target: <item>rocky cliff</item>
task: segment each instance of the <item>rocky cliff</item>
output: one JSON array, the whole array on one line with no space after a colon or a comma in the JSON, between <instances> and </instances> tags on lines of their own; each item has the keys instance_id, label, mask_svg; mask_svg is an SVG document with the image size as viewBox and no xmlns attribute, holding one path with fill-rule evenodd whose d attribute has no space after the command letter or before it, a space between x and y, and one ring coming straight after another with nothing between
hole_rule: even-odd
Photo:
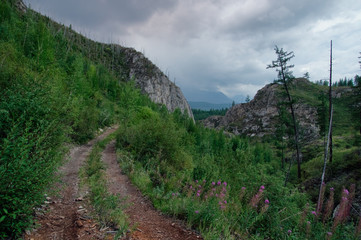
<instances>
[{"instance_id":1,"label":"rocky cliff","mask_svg":"<svg viewBox=\"0 0 361 240\"><path fill-rule=\"evenodd\" d=\"M124 62L128 78L130 79L134 79L137 85L139 86L143 93L147 94L151 100L157 103L163 104L169 109L167 110L174 111L177 107L183 112L187 112L190 117L193 118L193 115L191 109L180 88L170 81L166 75L155 65L149 60L141 53L134 50L134 49L122 47L118 45L114 48L119 48Z\"/></svg>"},{"instance_id":2,"label":"rocky cliff","mask_svg":"<svg viewBox=\"0 0 361 240\"><path fill-rule=\"evenodd\" d=\"M265 135L275 134L279 114L278 109L278 103L283 100L280 93L282 87L281 85L272 83L267 85L258 91L253 100L248 103L244 103L238 104L229 109L224 117L218 116L213 116L203 121L203 124L207 127L219 129L224 128L226 131L231 132L237 135L244 135L261 137ZM299 100L295 106L296 117L300 124L300 128L305 137L313 139L318 138L319 134L319 128L317 124L317 109ZM309 85L311 83L304 79L296 79L295 84L300 83Z\"/></svg>"},{"instance_id":3,"label":"rocky cliff","mask_svg":"<svg viewBox=\"0 0 361 240\"><path fill-rule=\"evenodd\" d=\"M187 112L188 116L193 119L193 115L191 109L180 88L170 81L166 75L155 65L141 53L132 48L128 48L115 44L105 44L92 41L88 39L81 39L81 45L88 44L90 49L86 54L95 61L102 62L105 66L116 74L119 78L121 80L125 81L134 80L143 93L148 95L153 102L165 105L169 111L173 111L178 107L183 113ZM86 43L90 41L92 43Z\"/></svg>"}]
</instances>

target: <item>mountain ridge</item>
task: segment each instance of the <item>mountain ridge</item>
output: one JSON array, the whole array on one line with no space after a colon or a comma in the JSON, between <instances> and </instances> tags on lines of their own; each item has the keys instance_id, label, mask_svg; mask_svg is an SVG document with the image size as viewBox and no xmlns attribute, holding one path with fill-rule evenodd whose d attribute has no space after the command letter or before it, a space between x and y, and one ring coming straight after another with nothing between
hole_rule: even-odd
<instances>
[{"instance_id":1,"label":"mountain ridge","mask_svg":"<svg viewBox=\"0 0 361 240\"><path fill-rule=\"evenodd\" d=\"M102 43L88 38L66 26L46 17L47 21L47 24L54 28L55 32L63 31L64 37L68 38L72 45L69 48L73 47L79 50L92 61L103 64L105 67L116 75L120 81L124 81L135 80L136 86L140 88L142 93L148 95L151 100L156 103L165 105L169 111L173 111L178 108L180 109L182 113L186 113L190 118L194 119L191 109L181 89L166 76L159 68L140 52L135 50L134 48L124 47L120 45L111 43ZM17 0L15 3L20 12L26 13L28 9L22 0Z\"/></svg>"}]
</instances>

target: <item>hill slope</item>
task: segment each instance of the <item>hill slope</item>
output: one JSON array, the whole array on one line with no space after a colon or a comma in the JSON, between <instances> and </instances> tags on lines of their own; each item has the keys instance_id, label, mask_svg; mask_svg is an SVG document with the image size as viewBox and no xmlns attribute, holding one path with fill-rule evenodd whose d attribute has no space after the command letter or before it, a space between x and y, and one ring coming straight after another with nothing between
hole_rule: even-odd
<instances>
[{"instance_id":1,"label":"hill slope","mask_svg":"<svg viewBox=\"0 0 361 240\"><path fill-rule=\"evenodd\" d=\"M213 117L203 122L205 126L219 129L223 128L228 131L238 135L240 134L244 135L261 137L267 135L275 134L279 120L279 106L285 98L282 94L282 86L278 84L273 83L267 85L258 91L253 100L248 103L237 104L229 110L224 117ZM314 84L305 79L295 79L291 86L291 94L295 101L295 111L303 136L309 140L314 140L319 138L319 122L318 109L321 103L319 96L327 94L328 89L327 87ZM346 126L350 129L356 127L357 120L352 114L351 106L344 105L346 100L353 96L351 88L346 87L342 88L336 88L333 93L335 108L334 131L341 132ZM349 117L344 118L345 114Z\"/></svg>"}]
</instances>

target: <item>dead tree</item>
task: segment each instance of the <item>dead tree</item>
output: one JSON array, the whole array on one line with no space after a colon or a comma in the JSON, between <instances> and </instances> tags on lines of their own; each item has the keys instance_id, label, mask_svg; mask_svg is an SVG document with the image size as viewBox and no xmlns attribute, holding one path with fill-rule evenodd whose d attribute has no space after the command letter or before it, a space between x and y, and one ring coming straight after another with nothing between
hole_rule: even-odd
<instances>
[{"instance_id":1,"label":"dead tree","mask_svg":"<svg viewBox=\"0 0 361 240\"><path fill-rule=\"evenodd\" d=\"M332 101L332 41L331 39L330 48L330 69L329 86L329 120L331 119ZM330 155L329 157L329 161L332 162L333 151L332 146L332 126L330 126L330 133L329 142L330 140L329 147Z\"/></svg>"}]
</instances>

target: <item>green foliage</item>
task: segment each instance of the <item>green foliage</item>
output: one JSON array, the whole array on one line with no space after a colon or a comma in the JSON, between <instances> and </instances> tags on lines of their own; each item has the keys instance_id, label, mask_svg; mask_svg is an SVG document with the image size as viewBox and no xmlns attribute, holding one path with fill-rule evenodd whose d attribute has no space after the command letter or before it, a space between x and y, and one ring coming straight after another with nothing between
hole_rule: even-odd
<instances>
[{"instance_id":1,"label":"green foliage","mask_svg":"<svg viewBox=\"0 0 361 240\"><path fill-rule=\"evenodd\" d=\"M125 108L129 96L133 95L145 102L144 97L140 97L139 91L134 89L132 84L120 83L118 79L102 65L96 62L92 62L82 54L81 50L72 47L72 40L67 37L59 26L49 20L29 10L25 13L19 13L10 1L0 1L0 8L0 159L0 238L17 237L30 225L33 214L33 209L43 201L44 195L49 186L54 180L55 172L61 161L65 152L64 143L69 142L83 143L92 138L96 130L111 124L124 116L126 112Z\"/></svg>"},{"instance_id":2,"label":"green foliage","mask_svg":"<svg viewBox=\"0 0 361 240\"><path fill-rule=\"evenodd\" d=\"M329 109L328 104L328 99L325 93L324 92L320 92L319 98L320 102L317 109L318 113L318 119L317 123L319 124L320 128L320 136L325 136L327 132L329 123L328 118L329 118L328 109Z\"/></svg>"},{"instance_id":3,"label":"green foliage","mask_svg":"<svg viewBox=\"0 0 361 240\"><path fill-rule=\"evenodd\" d=\"M192 109L193 114L196 121L199 120L203 120L211 116L220 115L220 116L224 116L228 110L228 108L224 108L220 109L211 109L207 111L206 110L196 109Z\"/></svg>"},{"instance_id":4,"label":"green foliage","mask_svg":"<svg viewBox=\"0 0 361 240\"><path fill-rule=\"evenodd\" d=\"M118 154L123 170L129 174L132 180L153 202L155 206L168 213L179 217L201 230L206 239L248 239L323 239L329 228L313 218L308 210L305 215L312 225L312 233L308 232L306 225L300 225L300 215L308 199L306 195L290 184L284 186L284 174L280 169L279 157L269 144L239 137L228 137L221 132L207 129L195 124L178 110L170 115L166 108L152 103L135 88L133 80L123 84L118 79L128 80L129 73L122 58L122 53L116 53L112 45L103 45L87 40L70 29L56 24L30 10L20 16L13 6L13 1L0 1L0 215L0 238L17 237L31 224L33 208L42 202L44 195L65 152L63 147L66 142L84 143L93 137L97 129L120 122L120 131L117 137ZM116 224L125 232L127 224L119 198L108 193L102 164L98 155L110 138L96 145L83 171L91 190L91 198L100 220L104 225ZM330 172L359 169L360 157L358 150L360 139L347 135L335 140L336 149ZM335 133L348 132L358 125L353 122L355 112L349 111L354 102L354 98L343 98L335 101ZM324 86L300 84L289 89L296 100L302 99L314 106L319 105L318 92L324 91ZM321 166L317 148L318 144L312 150L309 161L304 164L305 178L312 181L318 173L317 166ZM353 224L343 224L334 233L337 238L352 239ZM289 134L283 127L289 124L286 110L280 115L286 119L279 127L279 138ZM283 66L284 73L291 79L290 66ZM356 180L360 174L358 170L349 176ZM217 197L210 195L213 187L219 191ZM342 184L351 180L342 176ZM283 60L294 57L290 52ZM331 178L334 184L340 178ZM283 144L278 150L286 148ZM260 192L260 186L266 187ZM212 182L218 183L215 188ZM251 204L257 202L256 207Z\"/></svg>"},{"instance_id":5,"label":"green foliage","mask_svg":"<svg viewBox=\"0 0 361 240\"><path fill-rule=\"evenodd\" d=\"M279 170L279 164L275 159L273 151L266 145L238 137L228 138L223 133L197 126L189 127L190 123L184 119L176 112L170 116L161 116L161 109L151 109L147 107L139 107L129 123L121 128L117 137L119 161L123 169L144 194L148 195L156 206L168 213L187 219L189 225L196 226L201 230L203 236L230 238L241 236L283 237L287 236L287 231L279 232L280 227L287 229L297 225L297 212L306 204L306 196L283 186L283 175ZM213 182L219 182L226 187L221 206L218 197L210 197ZM266 190L260 202L260 206L254 209L249 204L261 185L266 186ZM187 163L187 156L177 157L177 151L193 157L191 164ZM265 199L269 199L272 204L269 208L264 206ZM218 191L219 197L223 190L220 186ZM243 186L247 189L242 197ZM293 215L288 221L281 221ZM283 213L279 215L281 209Z\"/></svg>"},{"instance_id":6,"label":"green foliage","mask_svg":"<svg viewBox=\"0 0 361 240\"><path fill-rule=\"evenodd\" d=\"M9 90L1 92L0 107L1 116L0 163L0 204L6 211L1 214L3 219L0 229L1 234L7 233L14 235L21 233L23 229L30 222L34 204L40 204L43 197L43 189L53 180L52 176L60 161L62 152L60 146L64 139L63 132L58 128L61 124L58 119L54 119L51 110L47 105L42 89L33 89L29 92L19 86L16 92Z\"/></svg>"},{"instance_id":7,"label":"green foliage","mask_svg":"<svg viewBox=\"0 0 361 240\"><path fill-rule=\"evenodd\" d=\"M160 114L147 107L140 107L134 115L130 125L124 127L123 132L118 136L117 141L118 145L127 149L133 154L137 154L137 160L146 166L146 169L155 169L160 168L160 171L155 174L153 178L154 186L157 186L160 180L158 175L164 177L172 175L179 171L191 169L193 165L191 156L185 150L185 146L190 141L184 137L186 133L183 129L179 129L174 122L169 120L170 116L161 117Z\"/></svg>"}]
</instances>

